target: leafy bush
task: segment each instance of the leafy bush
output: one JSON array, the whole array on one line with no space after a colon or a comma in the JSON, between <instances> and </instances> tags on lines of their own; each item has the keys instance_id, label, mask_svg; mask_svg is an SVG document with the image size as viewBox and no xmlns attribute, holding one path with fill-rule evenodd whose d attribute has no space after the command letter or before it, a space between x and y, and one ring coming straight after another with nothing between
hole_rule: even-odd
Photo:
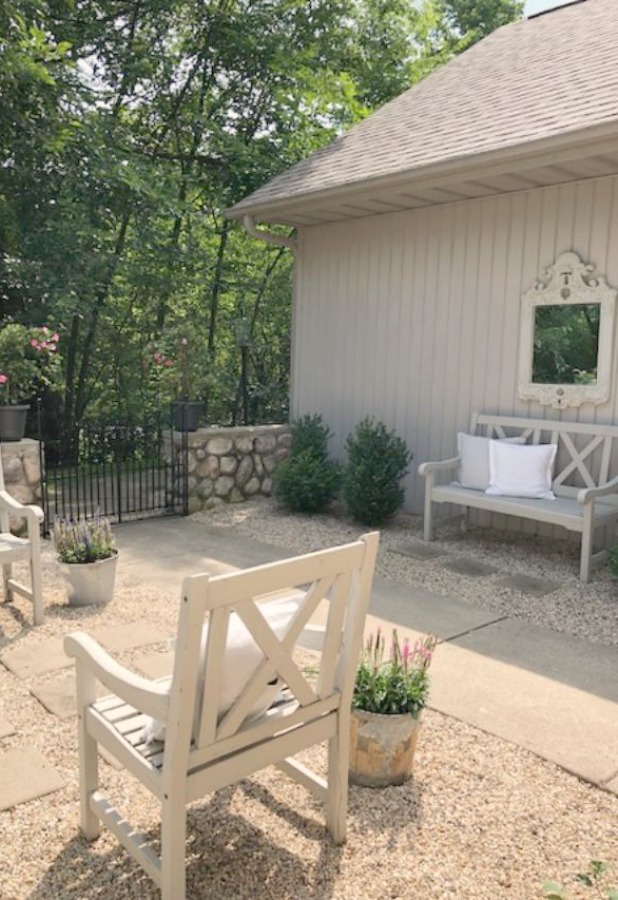
<instances>
[{"instance_id":1,"label":"leafy bush","mask_svg":"<svg viewBox=\"0 0 618 900\"><path fill-rule=\"evenodd\" d=\"M367 417L359 423L354 433L348 436L346 444L348 460L343 483L344 498L349 512L362 523L369 526L379 525L402 506L405 494L400 482L407 472L409 464L413 457L404 440L386 429L384 424Z\"/></svg>"},{"instance_id":2,"label":"leafy bush","mask_svg":"<svg viewBox=\"0 0 618 900\"><path fill-rule=\"evenodd\" d=\"M321 416L307 414L291 424L292 442L290 456L277 467L274 474L274 488L275 494L287 508L293 511L311 513L322 511L335 497L339 489L341 475L339 466L328 460L328 442L331 435L329 428L324 423Z\"/></svg>"},{"instance_id":3,"label":"leafy bush","mask_svg":"<svg viewBox=\"0 0 618 900\"><path fill-rule=\"evenodd\" d=\"M292 442L291 455L297 456L309 450L320 459L326 460L328 456L328 443L332 434L320 415L307 414L292 422L291 426Z\"/></svg>"},{"instance_id":4,"label":"leafy bush","mask_svg":"<svg viewBox=\"0 0 618 900\"><path fill-rule=\"evenodd\" d=\"M282 462L275 471L274 486L276 496L291 510L297 512L315 513L324 509L336 496L340 482L340 469L336 464L320 458L313 451L305 449L298 455L292 455Z\"/></svg>"}]
</instances>

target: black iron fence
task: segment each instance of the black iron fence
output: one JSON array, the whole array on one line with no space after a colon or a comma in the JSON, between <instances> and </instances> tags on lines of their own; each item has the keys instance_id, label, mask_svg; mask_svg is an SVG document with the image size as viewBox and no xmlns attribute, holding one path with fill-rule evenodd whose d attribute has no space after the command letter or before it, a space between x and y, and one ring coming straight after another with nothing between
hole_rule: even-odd
<instances>
[{"instance_id":1,"label":"black iron fence","mask_svg":"<svg viewBox=\"0 0 618 900\"><path fill-rule=\"evenodd\" d=\"M43 478L42 489L46 531L50 530L56 517L69 518L89 518L98 514L107 516L113 523L164 515L186 515L188 510L187 434L181 434L181 446L173 451L172 426L168 417L161 416L140 424L104 424L88 422L75 425L70 434L40 433Z\"/></svg>"}]
</instances>

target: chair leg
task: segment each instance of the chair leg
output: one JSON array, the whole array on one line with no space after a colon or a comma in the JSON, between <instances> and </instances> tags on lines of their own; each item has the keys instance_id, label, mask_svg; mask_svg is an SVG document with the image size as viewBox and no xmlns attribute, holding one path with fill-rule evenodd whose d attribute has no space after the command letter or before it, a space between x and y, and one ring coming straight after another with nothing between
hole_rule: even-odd
<instances>
[{"instance_id":1,"label":"chair leg","mask_svg":"<svg viewBox=\"0 0 618 900\"><path fill-rule=\"evenodd\" d=\"M7 603L13 601L13 591L9 587L9 580L12 576L12 566L10 563L2 565L2 577L4 598Z\"/></svg>"},{"instance_id":2,"label":"chair leg","mask_svg":"<svg viewBox=\"0 0 618 900\"><path fill-rule=\"evenodd\" d=\"M328 781L326 811L326 827L336 845L342 844L346 841L348 797L349 741L349 720L345 722L346 734L341 734L341 727L338 728L338 732L328 743Z\"/></svg>"},{"instance_id":3,"label":"chair leg","mask_svg":"<svg viewBox=\"0 0 618 900\"><path fill-rule=\"evenodd\" d=\"M186 877L185 866L186 844L186 806L183 797L178 798L173 795L164 797L162 804L161 829L161 900L186 900Z\"/></svg>"},{"instance_id":4,"label":"chair leg","mask_svg":"<svg viewBox=\"0 0 618 900\"><path fill-rule=\"evenodd\" d=\"M41 557L40 540L40 531L38 523L34 526L29 528L30 550L30 571L33 605L34 609L33 614L35 625L43 624L44 618L44 611L42 591Z\"/></svg>"},{"instance_id":5,"label":"chair leg","mask_svg":"<svg viewBox=\"0 0 618 900\"><path fill-rule=\"evenodd\" d=\"M94 840L100 835L100 823L97 817L90 807L90 797L98 788L98 761L97 742L88 734L85 713L86 708L96 697L96 683L93 675L77 664L78 736L80 815L81 829L86 839L90 841Z\"/></svg>"}]
</instances>

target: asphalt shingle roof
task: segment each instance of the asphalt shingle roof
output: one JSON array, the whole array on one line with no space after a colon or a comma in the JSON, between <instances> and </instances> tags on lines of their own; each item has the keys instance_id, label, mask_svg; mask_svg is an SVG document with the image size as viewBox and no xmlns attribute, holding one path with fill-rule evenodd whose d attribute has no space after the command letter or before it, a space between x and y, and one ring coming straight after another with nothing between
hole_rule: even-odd
<instances>
[{"instance_id":1,"label":"asphalt shingle roof","mask_svg":"<svg viewBox=\"0 0 618 900\"><path fill-rule=\"evenodd\" d=\"M490 151L519 147L538 140L618 120L618 0L585 0L555 9L550 13L504 26L390 102L329 145L271 180L233 208L232 213L250 212L252 208L294 198L304 198L314 192L354 185L365 181L414 171L431 164L460 160Z\"/></svg>"}]
</instances>

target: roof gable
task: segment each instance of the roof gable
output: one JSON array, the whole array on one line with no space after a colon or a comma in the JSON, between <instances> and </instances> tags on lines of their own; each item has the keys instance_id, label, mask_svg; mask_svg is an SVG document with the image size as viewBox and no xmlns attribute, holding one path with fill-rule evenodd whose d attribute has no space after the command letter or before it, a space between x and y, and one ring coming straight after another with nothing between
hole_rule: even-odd
<instances>
[{"instance_id":1,"label":"roof gable","mask_svg":"<svg viewBox=\"0 0 618 900\"><path fill-rule=\"evenodd\" d=\"M516 151L543 140L615 122L618 136L618 0L587 0L502 27L387 104L333 142L276 177L230 210L235 217L283 203L301 202L315 194L344 189L406 173L413 174L435 164L448 165L496 151Z\"/></svg>"}]
</instances>

